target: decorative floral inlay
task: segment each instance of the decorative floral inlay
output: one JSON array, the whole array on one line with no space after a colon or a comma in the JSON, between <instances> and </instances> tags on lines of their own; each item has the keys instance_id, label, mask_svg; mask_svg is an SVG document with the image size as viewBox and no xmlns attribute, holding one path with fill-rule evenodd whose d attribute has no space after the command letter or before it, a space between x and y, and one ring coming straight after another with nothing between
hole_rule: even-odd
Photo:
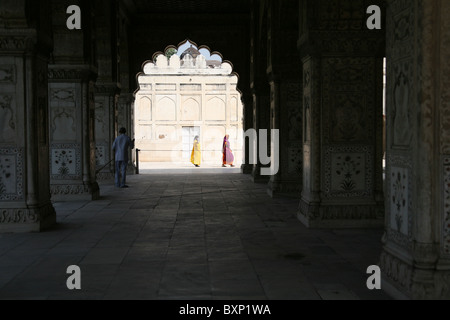
<instances>
[{"instance_id":1,"label":"decorative floral inlay","mask_svg":"<svg viewBox=\"0 0 450 320\"><path fill-rule=\"evenodd\" d=\"M342 190L347 192L352 191L356 189L356 184L354 180L355 176L361 175L361 171L360 167L364 165L363 160L361 156L357 155L353 157L350 155L346 156L337 156L336 169L335 173L341 178L340 186Z\"/></svg>"},{"instance_id":2,"label":"decorative floral inlay","mask_svg":"<svg viewBox=\"0 0 450 320\"><path fill-rule=\"evenodd\" d=\"M59 150L53 150L53 166L52 170L53 174L66 175L75 174L75 151L70 149L61 149Z\"/></svg>"},{"instance_id":3,"label":"decorative floral inlay","mask_svg":"<svg viewBox=\"0 0 450 320\"><path fill-rule=\"evenodd\" d=\"M408 176L407 169L403 168L398 168L392 167L391 172L391 200L390 198L391 206L391 228L404 235L408 235L408 210L409 212L408 203Z\"/></svg>"}]
</instances>

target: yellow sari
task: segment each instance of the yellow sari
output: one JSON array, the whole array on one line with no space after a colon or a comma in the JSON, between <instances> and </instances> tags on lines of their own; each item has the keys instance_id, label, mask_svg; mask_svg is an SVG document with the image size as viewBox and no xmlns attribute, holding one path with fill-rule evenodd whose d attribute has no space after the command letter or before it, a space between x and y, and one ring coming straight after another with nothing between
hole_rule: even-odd
<instances>
[{"instance_id":1,"label":"yellow sari","mask_svg":"<svg viewBox=\"0 0 450 320\"><path fill-rule=\"evenodd\" d=\"M191 163L199 166L201 163L201 148L200 143L196 140L195 139L191 157Z\"/></svg>"}]
</instances>

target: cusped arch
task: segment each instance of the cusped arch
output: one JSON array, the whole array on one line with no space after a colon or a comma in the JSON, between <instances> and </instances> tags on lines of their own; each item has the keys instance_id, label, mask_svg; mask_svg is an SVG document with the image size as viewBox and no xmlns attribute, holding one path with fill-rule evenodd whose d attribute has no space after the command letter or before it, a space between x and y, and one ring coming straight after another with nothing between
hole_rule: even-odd
<instances>
[{"instance_id":1,"label":"cusped arch","mask_svg":"<svg viewBox=\"0 0 450 320\"><path fill-rule=\"evenodd\" d=\"M137 111L136 117L138 121L151 121L152 119L152 102L150 97L144 96L139 99L138 110Z\"/></svg>"},{"instance_id":2,"label":"cusped arch","mask_svg":"<svg viewBox=\"0 0 450 320\"><path fill-rule=\"evenodd\" d=\"M224 97L214 96L207 100L206 107L206 120L215 121L226 121L226 103Z\"/></svg>"},{"instance_id":3,"label":"cusped arch","mask_svg":"<svg viewBox=\"0 0 450 320\"><path fill-rule=\"evenodd\" d=\"M175 121L176 119L176 99L173 97L167 96L163 96L158 99L156 107L156 120L161 121Z\"/></svg>"},{"instance_id":4,"label":"cusped arch","mask_svg":"<svg viewBox=\"0 0 450 320\"><path fill-rule=\"evenodd\" d=\"M194 97L190 97L183 102L182 107L182 120L185 121L200 121L201 119L201 112L200 103Z\"/></svg>"}]
</instances>

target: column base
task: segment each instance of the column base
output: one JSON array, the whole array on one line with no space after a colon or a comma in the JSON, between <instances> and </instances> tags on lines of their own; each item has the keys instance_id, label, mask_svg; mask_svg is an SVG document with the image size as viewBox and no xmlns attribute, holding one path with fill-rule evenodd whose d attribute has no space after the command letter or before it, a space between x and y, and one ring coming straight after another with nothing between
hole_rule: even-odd
<instances>
[{"instance_id":1,"label":"column base","mask_svg":"<svg viewBox=\"0 0 450 320\"><path fill-rule=\"evenodd\" d=\"M86 201L98 200L100 197L100 191L99 186L97 182L92 183L72 184L51 184L50 188L51 192L51 201L81 201L88 200Z\"/></svg>"},{"instance_id":2,"label":"column base","mask_svg":"<svg viewBox=\"0 0 450 320\"><path fill-rule=\"evenodd\" d=\"M273 198L280 197L296 198L300 198L301 194L301 183L296 181L285 181L281 180L283 181L269 181L268 186L267 192L269 196Z\"/></svg>"},{"instance_id":3,"label":"column base","mask_svg":"<svg viewBox=\"0 0 450 320\"><path fill-rule=\"evenodd\" d=\"M40 232L53 227L56 223L56 213L52 204L49 203L41 206L29 208L25 207L23 208L14 208L0 209L0 233L17 233Z\"/></svg>"},{"instance_id":4,"label":"column base","mask_svg":"<svg viewBox=\"0 0 450 320\"><path fill-rule=\"evenodd\" d=\"M382 206L372 205L325 205L307 202L301 198L297 217L308 228L338 229L353 228L380 228L384 226L384 211Z\"/></svg>"},{"instance_id":5,"label":"column base","mask_svg":"<svg viewBox=\"0 0 450 320\"><path fill-rule=\"evenodd\" d=\"M252 181L255 183L268 183L270 179L270 176L265 176L261 175L261 167L259 166L254 166L252 170Z\"/></svg>"},{"instance_id":6,"label":"column base","mask_svg":"<svg viewBox=\"0 0 450 320\"><path fill-rule=\"evenodd\" d=\"M403 300L409 299L416 300L450 300L450 270L440 270L434 267L427 269L422 269L415 266L412 258L407 261L401 258L402 254L390 253L397 250L390 250L387 245L383 250L381 257L380 267L382 271L382 288L387 294L396 299Z\"/></svg>"},{"instance_id":7,"label":"column base","mask_svg":"<svg viewBox=\"0 0 450 320\"><path fill-rule=\"evenodd\" d=\"M241 173L244 174L252 174L252 169L253 169L252 165L248 164L242 164L241 167Z\"/></svg>"},{"instance_id":8,"label":"column base","mask_svg":"<svg viewBox=\"0 0 450 320\"><path fill-rule=\"evenodd\" d=\"M108 172L104 171L106 172L100 172L96 174L96 180L99 181L104 181L113 179L114 181L115 174L112 172Z\"/></svg>"}]
</instances>

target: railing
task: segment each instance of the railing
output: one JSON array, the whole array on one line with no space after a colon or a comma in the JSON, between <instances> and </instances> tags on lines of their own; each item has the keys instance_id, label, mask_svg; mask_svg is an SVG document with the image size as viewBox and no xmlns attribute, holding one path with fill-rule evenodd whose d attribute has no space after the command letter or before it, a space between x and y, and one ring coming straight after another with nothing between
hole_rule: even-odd
<instances>
[{"instance_id":1,"label":"railing","mask_svg":"<svg viewBox=\"0 0 450 320\"><path fill-rule=\"evenodd\" d=\"M138 176L139 172L139 153L141 150L137 148L136 149L136 168L135 172Z\"/></svg>"}]
</instances>

